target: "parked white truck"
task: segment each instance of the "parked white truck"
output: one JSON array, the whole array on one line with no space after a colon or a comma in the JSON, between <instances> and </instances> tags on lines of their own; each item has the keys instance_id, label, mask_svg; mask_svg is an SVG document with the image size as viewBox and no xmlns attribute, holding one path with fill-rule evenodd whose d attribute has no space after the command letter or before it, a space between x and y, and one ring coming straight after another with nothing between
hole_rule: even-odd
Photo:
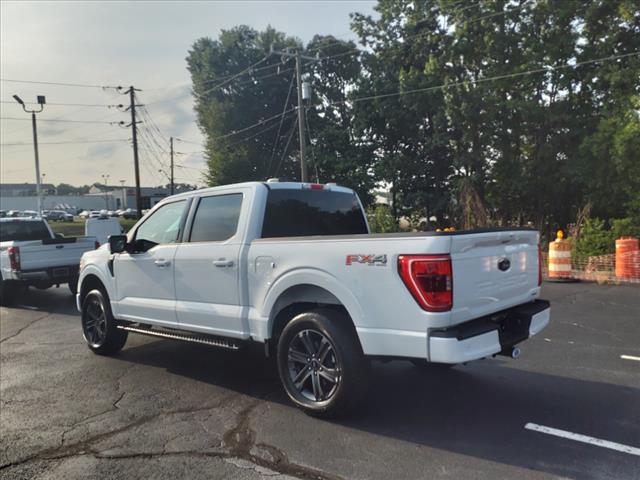
<instances>
[{"instance_id":1,"label":"parked white truck","mask_svg":"<svg viewBox=\"0 0 640 480\"><path fill-rule=\"evenodd\" d=\"M44 289L57 285L67 283L72 293L76 294L80 259L85 252L96 249L96 239L91 237L64 237L55 235L46 221L38 217L34 218L0 218L0 302L4 304L13 301L18 288L28 286Z\"/></svg>"},{"instance_id":2,"label":"parked white truck","mask_svg":"<svg viewBox=\"0 0 640 480\"><path fill-rule=\"evenodd\" d=\"M353 409L365 395L370 358L409 359L416 363L453 365L499 354L518 356L516 345L542 330L550 320L549 302L539 299L541 280L538 232L527 229L515 229L436 233L371 234L358 196L351 190L337 186L270 181L223 186L172 196L159 203L125 236L112 236L108 245L83 255L77 300L84 336L91 350L98 354L113 354L122 348L131 332L237 349L249 341L265 343L265 351L276 354L280 377L287 394L296 405L315 415L331 415Z\"/></svg>"}]
</instances>

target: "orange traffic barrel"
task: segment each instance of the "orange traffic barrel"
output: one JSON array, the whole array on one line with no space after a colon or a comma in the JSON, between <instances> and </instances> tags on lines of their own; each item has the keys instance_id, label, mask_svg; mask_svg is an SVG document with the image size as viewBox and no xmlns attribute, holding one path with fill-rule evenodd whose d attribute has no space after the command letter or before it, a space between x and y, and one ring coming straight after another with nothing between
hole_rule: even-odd
<instances>
[{"instance_id":1,"label":"orange traffic barrel","mask_svg":"<svg viewBox=\"0 0 640 480\"><path fill-rule=\"evenodd\" d=\"M564 280L571 279L572 275L571 242L570 240L561 238L564 236L559 233L557 239L549 244L548 265L548 275L550 280Z\"/></svg>"},{"instance_id":2,"label":"orange traffic barrel","mask_svg":"<svg viewBox=\"0 0 640 480\"><path fill-rule=\"evenodd\" d=\"M626 279L640 279L640 263L639 240L633 237L622 237L616 240L615 273L617 278Z\"/></svg>"}]
</instances>

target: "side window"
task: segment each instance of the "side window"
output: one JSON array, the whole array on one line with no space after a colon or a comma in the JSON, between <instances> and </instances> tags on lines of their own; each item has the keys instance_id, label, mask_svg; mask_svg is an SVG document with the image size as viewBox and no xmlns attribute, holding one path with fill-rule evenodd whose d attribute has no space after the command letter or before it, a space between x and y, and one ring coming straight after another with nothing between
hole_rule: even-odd
<instances>
[{"instance_id":1,"label":"side window","mask_svg":"<svg viewBox=\"0 0 640 480\"><path fill-rule=\"evenodd\" d=\"M185 207L186 202L185 200L167 204L161 207L140 225L136 232L135 241L144 240L152 243L161 244L173 243L177 241L183 212Z\"/></svg>"},{"instance_id":2,"label":"side window","mask_svg":"<svg viewBox=\"0 0 640 480\"><path fill-rule=\"evenodd\" d=\"M239 219L242 202L242 194L229 194L216 196L204 197L200 199L194 219L190 239L191 242L217 241L223 241L229 239L236 233Z\"/></svg>"}]
</instances>

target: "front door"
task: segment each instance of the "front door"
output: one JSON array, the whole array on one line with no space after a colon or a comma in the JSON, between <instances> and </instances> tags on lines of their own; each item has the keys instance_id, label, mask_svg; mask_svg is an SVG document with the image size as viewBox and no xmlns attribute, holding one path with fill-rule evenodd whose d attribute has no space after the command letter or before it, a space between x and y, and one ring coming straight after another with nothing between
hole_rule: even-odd
<instances>
[{"instance_id":1,"label":"front door","mask_svg":"<svg viewBox=\"0 0 640 480\"><path fill-rule=\"evenodd\" d=\"M176 306L178 318L181 328L205 332L224 336L239 337L246 336L247 330L242 314L239 282L241 242L242 236L239 225L243 203L243 194L234 192L201 197L197 206L189 236L178 248L175 256Z\"/></svg>"},{"instance_id":2,"label":"front door","mask_svg":"<svg viewBox=\"0 0 640 480\"><path fill-rule=\"evenodd\" d=\"M116 254L114 260L114 272L116 287L116 314L118 318L131 321L172 325L176 325L175 301L174 260L187 201L182 200L166 204L156 210L138 226L130 242L135 246L134 252Z\"/></svg>"}]
</instances>

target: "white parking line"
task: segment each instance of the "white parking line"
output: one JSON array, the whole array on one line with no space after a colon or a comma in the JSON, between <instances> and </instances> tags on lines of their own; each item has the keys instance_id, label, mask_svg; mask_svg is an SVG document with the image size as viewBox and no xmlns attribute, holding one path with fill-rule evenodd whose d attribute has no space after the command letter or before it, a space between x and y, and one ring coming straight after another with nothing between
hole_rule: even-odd
<instances>
[{"instance_id":1,"label":"white parking line","mask_svg":"<svg viewBox=\"0 0 640 480\"><path fill-rule=\"evenodd\" d=\"M638 448L609 441L571 432L544 426L532 423L527 423L524 428L530 430L576 441L622 452L637 456L640 456L640 448Z\"/></svg>"},{"instance_id":2,"label":"white parking line","mask_svg":"<svg viewBox=\"0 0 640 480\"><path fill-rule=\"evenodd\" d=\"M628 355L620 355L621 360L622 359L629 360L640 361L640 357Z\"/></svg>"}]
</instances>

